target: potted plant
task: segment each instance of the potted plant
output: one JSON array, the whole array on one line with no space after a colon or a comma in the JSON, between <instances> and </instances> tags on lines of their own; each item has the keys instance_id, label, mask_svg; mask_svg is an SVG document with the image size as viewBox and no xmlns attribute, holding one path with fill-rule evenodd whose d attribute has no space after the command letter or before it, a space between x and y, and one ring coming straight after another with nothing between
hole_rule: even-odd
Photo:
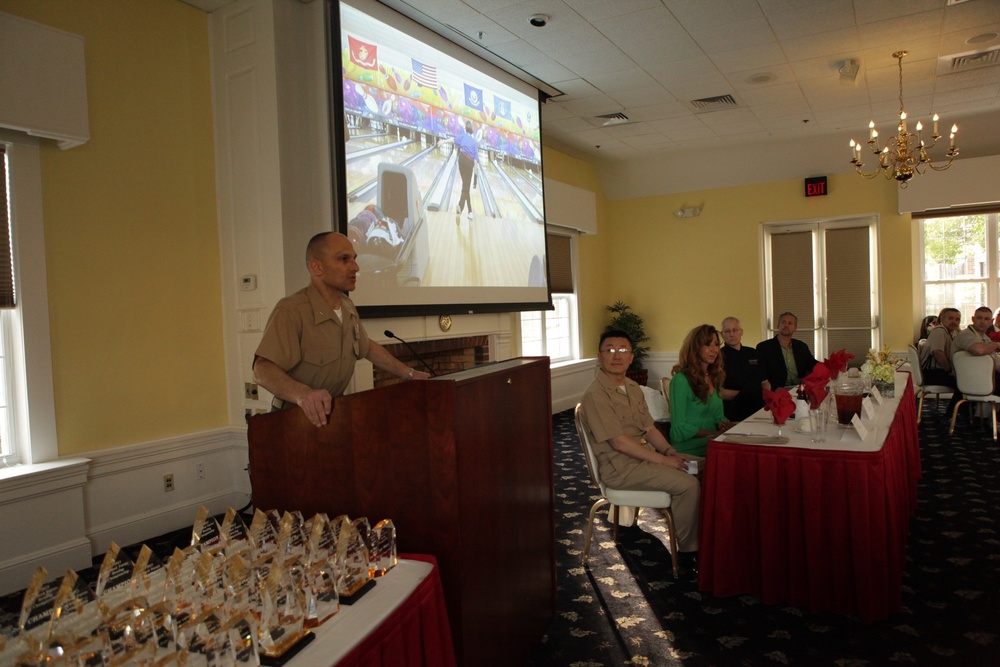
<instances>
[{"instance_id":1,"label":"potted plant","mask_svg":"<svg viewBox=\"0 0 1000 667\"><path fill-rule=\"evenodd\" d=\"M612 305L605 306L606 310L612 313L612 318L606 330L615 329L626 332L632 340L634 358L626 373L628 377L644 387L648 382L648 370L644 366L644 362L648 355L650 350L649 346L643 344L650 340L644 329L644 321L640 316L631 310L630 306L621 301L617 301Z\"/></svg>"}]
</instances>

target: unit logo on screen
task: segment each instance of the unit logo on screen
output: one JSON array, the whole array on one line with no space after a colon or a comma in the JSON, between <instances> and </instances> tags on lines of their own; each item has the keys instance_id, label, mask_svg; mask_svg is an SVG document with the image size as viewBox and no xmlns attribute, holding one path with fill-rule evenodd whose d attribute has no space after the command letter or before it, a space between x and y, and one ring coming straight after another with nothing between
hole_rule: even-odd
<instances>
[{"instance_id":1,"label":"unit logo on screen","mask_svg":"<svg viewBox=\"0 0 1000 667\"><path fill-rule=\"evenodd\" d=\"M474 55L460 60L353 7L341 3L339 27L343 107L343 144L347 233L354 244L361 270L354 299L360 306L427 305L445 303L545 303L549 300L545 267L545 235L538 98L484 73L482 65L473 68Z\"/></svg>"}]
</instances>

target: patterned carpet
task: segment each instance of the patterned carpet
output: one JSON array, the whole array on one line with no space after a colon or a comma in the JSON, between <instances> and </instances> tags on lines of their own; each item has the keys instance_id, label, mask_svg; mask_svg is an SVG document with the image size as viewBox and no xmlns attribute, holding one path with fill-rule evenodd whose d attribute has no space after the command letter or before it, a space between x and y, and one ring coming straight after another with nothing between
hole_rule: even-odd
<instances>
[{"instance_id":1,"label":"patterned carpet","mask_svg":"<svg viewBox=\"0 0 1000 667\"><path fill-rule=\"evenodd\" d=\"M912 521L903 581L903 610L884 622L865 624L852 617L809 613L790 606L765 606L753 597L718 598L698 592L695 574L683 568L678 579L672 577L662 521L654 510L644 510L636 527L619 530L619 544L612 543L611 528L602 509L597 517L589 567L582 567L583 534L595 491L590 485L570 410L554 415L557 564L557 614L545 638L527 664L531 666L607 667L625 665L723 665L830 665L840 667L887 665L1000 665L1000 536L998 532L1000 448L993 443L990 428L961 418L955 436L948 436L946 420L935 412L934 401L927 401L920 431L924 475L919 485L919 506Z\"/></svg>"}]
</instances>

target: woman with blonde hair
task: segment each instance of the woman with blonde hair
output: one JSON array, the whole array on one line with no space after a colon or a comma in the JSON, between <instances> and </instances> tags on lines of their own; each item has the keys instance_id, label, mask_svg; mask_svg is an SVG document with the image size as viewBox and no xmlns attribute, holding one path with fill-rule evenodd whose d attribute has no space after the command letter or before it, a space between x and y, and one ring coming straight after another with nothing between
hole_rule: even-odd
<instances>
[{"instance_id":1,"label":"woman with blonde hair","mask_svg":"<svg viewBox=\"0 0 1000 667\"><path fill-rule=\"evenodd\" d=\"M674 366L669 388L669 401L671 417L670 437L671 443L679 452L702 457L706 454L708 438L718 436L733 425L725 420L721 392L725 376L719 333L712 325L704 324L691 330L685 338L680 351L679 363Z\"/></svg>"}]
</instances>

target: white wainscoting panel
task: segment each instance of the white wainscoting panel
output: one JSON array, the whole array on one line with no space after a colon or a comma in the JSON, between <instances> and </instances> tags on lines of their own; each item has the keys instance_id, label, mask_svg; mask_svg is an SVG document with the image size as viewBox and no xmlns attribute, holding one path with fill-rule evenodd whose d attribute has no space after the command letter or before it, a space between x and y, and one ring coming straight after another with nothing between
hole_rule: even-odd
<instances>
[{"instance_id":1,"label":"white wainscoting panel","mask_svg":"<svg viewBox=\"0 0 1000 667\"><path fill-rule=\"evenodd\" d=\"M577 361L565 363L553 366L550 371L551 377L552 409L553 414L575 407L580 400L587 387L593 380L597 365L596 359L590 358Z\"/></svg>"},{"instance_id":2,"label":"white wainscoting panel","mask_svg":"<svg viewBox=\"0 0 1000 667\"><path fill-rule=\"evenodd\" d=\"M88 482L83 493L87 518L87 533L95 555L105 552L112 541L122 546L139 542L169 531L190 526L200 505L205 505L213 513L221 513L231 506L237 510L249 502L249 484L247 472L246 428L225 428L92 453ZM174 491L164 491L164 477L167 473L174 476ZM199 479L199 465L203 467L205 478Z\"/></svg>"},{"instance_id":3,"label":"white wainscoting panel","mask_svg":"<svg viewBox=\"0 0 1000 667\"><path fill-rule=\"evenodd\" d=\"M77 458L40 464L18 466L0 471L0 541L0 595L24 588L37 567L43 564L52 576L64 574L66 570L86 567L91 564L90 542L84 536L85 514L82 499L87 476L88 459Z\"/></svg>"}]
</instances>

